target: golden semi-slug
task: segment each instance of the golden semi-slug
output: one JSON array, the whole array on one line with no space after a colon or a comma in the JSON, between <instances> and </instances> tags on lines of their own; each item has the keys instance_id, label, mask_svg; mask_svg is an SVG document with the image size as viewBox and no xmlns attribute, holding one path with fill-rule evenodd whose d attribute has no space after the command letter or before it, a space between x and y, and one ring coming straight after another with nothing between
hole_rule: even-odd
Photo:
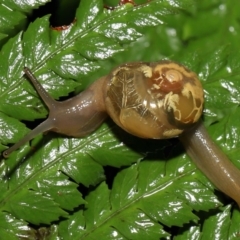
<instances>
[{"instance_id":1,"label":"golden semi-slug","mask_svg":"<svg viewBox=\"0 0 240 240\"><path fill-rule=\"evenodd\" d=\"M149 63L145 62L139 62L129 63L121 65L112 71L106 76L102 77L96 81L85 90L76 96L63 102L59 102L53 99L43 88L28 68L24 68L25 74L32 83L43 101L49 109L49 115L47 119L28 134L21 140L10 148L3 152L5 158L13 151L33 138L38 134L47 131L53 131L73 137L79 137L84 136L92 132L99 127L108 115L112 118L115 123L129 133L142 138L162 139L175 137L179 137L193 161L204 174L223 192L235 200L240 206L240 172L210 138L200 119L202 113L204 100L202 87L197 75L183 66L174 62L164 60L162 61Z\"/></svg>"}]
</instances>

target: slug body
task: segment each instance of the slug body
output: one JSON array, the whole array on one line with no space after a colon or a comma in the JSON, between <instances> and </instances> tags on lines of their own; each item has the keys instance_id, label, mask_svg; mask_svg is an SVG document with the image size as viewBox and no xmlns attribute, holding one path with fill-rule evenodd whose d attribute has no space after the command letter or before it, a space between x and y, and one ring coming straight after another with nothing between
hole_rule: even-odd
<instances>
[{"instance_id":1,"label":"slug body","mask_svg":"<svg viewBox=\"0 0 240 240\"><path fill-rule=\"evenodd\" d=\"M105 77L101 78L90 86L87 90L82 92L76 96L63 102L59 102L53 99L45 90L40 84L28 68L24 69L26 75L30 80L41 98L48 108L49 110L49 115L47 119L30 132L22 139L10 148L3 152L3 157L8 157L9 154L17 149L22 145L34 138L38 134L48 131L52 131L69 136L76 137L81 137L86 135L92 132L101 125L102 122L106 119L107 115L103 99L102 91L105 84Z\"/></svg>"},{"instance_id":2,"label":"slug body","mask_svg":"<svg viewBox=\"0 0 240 240\"><path fill-rule=\"evenodd\" d=\"M203 90L200 82L195 74L183 66L173 62L165 60L151 63L142 62L130 63L122 65L113 70L110 74L99 79L95 82L87 89L78 95L68 100L61 102L55 101L41 86L28 68L24 69L26 75L32 83L43 101L49 109L49 114L48 118L17 143L2 153L5 157L40 133L47 131L53 131L73 137L82 137L94 131L105 119L109 115L115 123L129 133L142 138L165 139L179 136L189 155L195 163L200 169L219 189L232 198L240 205L240 172L210 138L202 124L199 120L202 113L204 100L203 95Z\"/></svg>"},{"instance_id":3,"label":"slug body","mask_svg":"<svg viewBox=\"0 0 240 240\"><path fill-rule=\"evenodd\" d=\"M240 172L238 168L236 168L228 158L211 139L202 123L203 122L199 122L196 127L184 133L180 137L181 141L185 147L188 154L196 165L211 181L215 186L227 195L234 199L240 207Z\"/></svg>"}]
</instances>

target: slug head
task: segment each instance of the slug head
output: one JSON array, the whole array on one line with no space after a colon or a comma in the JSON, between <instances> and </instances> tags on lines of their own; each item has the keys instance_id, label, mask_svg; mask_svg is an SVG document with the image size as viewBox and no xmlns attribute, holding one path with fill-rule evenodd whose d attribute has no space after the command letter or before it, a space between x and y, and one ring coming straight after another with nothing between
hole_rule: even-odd
<instances>
[{"instance_id":1,"label":"slug head","mask_svg":"<svg viewBox=\"0 0 240 240\"><path fill-rule=\"evenodd\" d=\"M53 99L45 90L32 73L28 68L24 68L24 72L35 88L42 100L49 109L49 114L48 118L25 136L21 140L2 153L5 158L11 153L17 149L22 145L29 141L35 137L39 134L48 131L52 131L69 136L76 137L81 137L86 135L93 131L103 122L107 115L106 114L104 103L102 96L103 96L102 89L105 84L105 77L100 78L100 79L91 85L88 89L77 95L65 101L59 102Z\"/></svg>"}]
</instances>

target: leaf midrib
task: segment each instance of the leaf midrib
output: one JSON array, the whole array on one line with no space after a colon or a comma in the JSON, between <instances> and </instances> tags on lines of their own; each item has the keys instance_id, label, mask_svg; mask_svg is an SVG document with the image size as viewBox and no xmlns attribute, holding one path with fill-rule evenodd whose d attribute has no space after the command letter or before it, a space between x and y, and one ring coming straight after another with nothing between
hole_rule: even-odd
<instances>
[{"instance_id":1,"label":"leaf midrib","mask_svg":"<svg viewBox=\"0 0 240 240\"><path fill-rule=\"evenodd\" d=\"M170 179L167 178L167 180L156 187L151 189L149 192L145 192L137 197L128 202L127 204L121 207L117 210L113 212L110 209L110 214L103 220L96 224L90 229L85 229L88 231L82 235L81 234L81 239L87 237L97 229L101 227L110 220L116 216L121 213L125 210L131 207L135 204L140 201L144 198L154 194L157 192L161 191L173 184L177 182L177 180L181 179L192 174L192 173L196 171L196 168L189 170L183 174L175 176ZM79 239L79 236L75 238L75 239ZM166 174L165 177L167 177Z\"/></svg>"},{"instance_id":2,"label":"leaf midrib","mask_svg":"<svg viewBox=\"0 0 240 240\"><path fill-rule=\"evenodd\" d=\"M69 155L73 153L74 154L79 149L84 149L85 147L86 146L91 144L95 139L95 138L100 137L103 135L105 135L112 130L113 127L106 129L105 129L102 131L96 136L96 134L90 135L81 145L81 143L77 146L66 152L59 155L52 161L47 164L43 167L34 172L31 176L26 178L26 180L25 180L15 188L9 191L6 195L0 202L0 208L4 208L4 204L9 201L9 199L17 193L26 187L30 185L29 182L34 181L36 178L37 180L42 173L43 172L44 173L54 165ZM59 169L60 171L62 170L60 169Z\"/></svg>"},{"instance_id":3,"label":"leaf midrib","mask_svg":"<svg viewBox=\"0 0 240 240\"><path fill-rule=\"evenodd\" d=\"M131 8L127 8L119 12L114 10L112 15L108 15L105 19L101 20L88 29L81 31L77 34L71 38L47 56L44 60L44 61L39 62L35 67L31 68L31 71L34 73L41 68L41 66L45 65L48 60L55 55L57 55L67 48L69 46L74 43L75 40L79 38L80 39L84 37L89 33L90 33L95 29L102 25L107 23L107 22L121 14L123 15L130 11L132 11L138 8L142 8L159 1L161 0L155 0L157 1L152 1L144 5L145 6L141 5ZM8 94L22 83L25 79L24 76L23 78L24 73L21 78L19 80L15 80L15 83L9 87L9 88L0 95L0 97L4 97L4 95ZM75 26L74 24L69 28L66 30L69 31ZM53 30L52 30L49 26L49 31L55 31ZM103 12L100 14L104 14ZM122 50L125 51L125 49Z\"/></svg>"}]
</instances>

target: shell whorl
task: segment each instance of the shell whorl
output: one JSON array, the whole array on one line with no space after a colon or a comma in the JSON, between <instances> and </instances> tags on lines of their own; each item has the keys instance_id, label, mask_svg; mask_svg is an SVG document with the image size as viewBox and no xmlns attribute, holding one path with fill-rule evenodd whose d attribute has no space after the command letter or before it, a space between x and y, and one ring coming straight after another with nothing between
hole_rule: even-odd
<instances>
[{"instance_id":1,"label":"shell whorl","mask_svg":"<svg viewBox=\"0 0 240 240\"><path fill-rule=\"evenodd\" d=\"M187 128L197 122L202 113L203 105L203 90L200 82L195 74L180 64L164 60L159 62L151 63L145 63L141 62L125 64L112 71L109 77L109 81L106 96L106 103L109 114L118 125L130 133L143 138L168 138L176 136L180 134Z\"/></svg>"}]
</instances>

